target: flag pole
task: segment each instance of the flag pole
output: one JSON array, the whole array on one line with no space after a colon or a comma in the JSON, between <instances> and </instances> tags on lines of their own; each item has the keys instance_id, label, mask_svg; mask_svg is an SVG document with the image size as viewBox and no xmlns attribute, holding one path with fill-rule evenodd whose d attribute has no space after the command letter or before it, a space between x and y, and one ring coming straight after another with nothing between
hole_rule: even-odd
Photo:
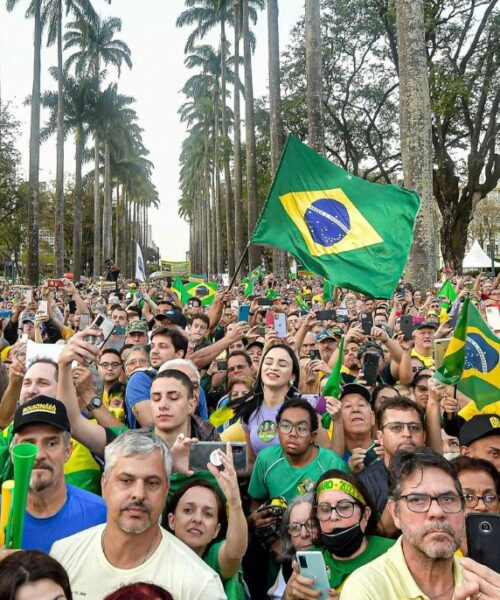
<instances>
[{"instance_id":1,"label":"flag pole","mask_svg":"<svg viewBox=\"0 0 500 600\"><path fill-rule=\"evenodd\" d=\"M241 256L238 264L236 268L233 276L229 284L228 288L229 292L231 290L233 286L237 276L241 268L243 262L248 252L251 241L248 241L246 246Z\"/></svg>"}]
</instances>

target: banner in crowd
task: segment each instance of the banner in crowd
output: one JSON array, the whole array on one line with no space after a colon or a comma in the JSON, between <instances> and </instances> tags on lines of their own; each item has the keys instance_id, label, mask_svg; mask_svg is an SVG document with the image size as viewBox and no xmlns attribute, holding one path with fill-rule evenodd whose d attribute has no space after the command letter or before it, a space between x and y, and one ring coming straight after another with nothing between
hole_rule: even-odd
<instances>
[{"instance_id":1,"label":"banner in crowd","mask_svg":"<svg viewBox=\"0 0 500 600\"><path fill-rule=\"evenodd\" d=\"M438 380L449 385L457 385L458 389L475 402L479 409L496 401L500 398L500 339L492 333L474 305L466 298L442 363L434 375Z\"/></svg>"},{"instance_id":2,"label":"banner in crowd","mask_svg":"<svg viewBox=\"0 0 500 600\"><path fill-rule=\"evenodd\" d=\"M190 260L184 261L174 261L160 260L160 269L165 275L174 277L178 275L186 278L190 276L191 272L191 264Z\"/></svg>"},{"instance_id":3,"label":"banner in crowd","mask_svg":"<svg viewBox=\"0 0 500 600\"><path fill-rule=\"evenodd\" d=\"M136 261L135 278L140 281L146 281L147 277L145 265L140 245L136 242Z\"/></svg>"},{"instance_id":4,"label":"banner in crowd","mask_svg":"<svg viewBox=\"0 0 500 600\"><path fill-rule=\"evenodd\" d=\"M395 290L407 259L412 242L414 223L420 204L416 192L393 185L374 184L348 173L315 152L293 136L289 137L267 199L251 239L252 243L277 246L291 253L307 269L323 277L335 285L348 288L380 298L390 298Z\"/></svg>"}]
</instances>

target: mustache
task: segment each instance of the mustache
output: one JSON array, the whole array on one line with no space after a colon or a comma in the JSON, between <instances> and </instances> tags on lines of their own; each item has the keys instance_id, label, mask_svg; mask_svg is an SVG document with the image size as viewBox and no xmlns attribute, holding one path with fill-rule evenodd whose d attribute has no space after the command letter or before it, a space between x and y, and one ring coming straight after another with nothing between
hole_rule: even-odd
<instances>
[{"instance_id":1,"label":"mustache","mask_svg":"<svg viewBox=\"0 0 500 600\"><path fill-rule=\"evenodd\" d=\"M432 532L442 532L447 533L454 538L456 537L457 533L453 527L447 523L437 522L433 524L422 528L422 534L425 535Z\"/></svg>"},{"instance_id":2,"label":"mustache","mask_svg":"<svg viewBox=\"0 0 500 600\"><path fill-rule=\"evenodd\" d=\"M48 470L52 472L54 471L53 467L48 463L44 461L38 461L40 462L36 462L33 468L36 469L44 469Z\"/></svg>"},{"instance_id":3,"label":"mustache","mask_svg":"<svg viewBox=\"0 0 500 600\"><path fill-rule=\"evenodd\" d=\"M137 501L133 502L129 502L123 505L122 505L120 510L121 512L132 509L138 509L136 508L143 510L149 514L150 515L152 511L152 507L150 503L146 501Z\"/></svg>"}]
</instances>

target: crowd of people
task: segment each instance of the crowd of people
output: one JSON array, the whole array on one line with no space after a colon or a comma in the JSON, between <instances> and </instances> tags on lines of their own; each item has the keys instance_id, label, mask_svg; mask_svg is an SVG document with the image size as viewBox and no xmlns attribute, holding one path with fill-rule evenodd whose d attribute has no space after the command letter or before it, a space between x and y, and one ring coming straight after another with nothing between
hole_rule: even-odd
<instances>
[{"instance_id":1,"label":"crowd of people","mask_svg":"<svg viewBox=\"0 0 500 600\"><path fill-rule=\"evenodd\" d=\"M210 305L197 295L186 298L163 280L140 283L121 279L108 286L93 281L50 280L36 288L0 285L0 484L15 477L12 450L19 443L35 444L38 450L29 484L21 550L0 547L0 598L19 600L31 598L144 599L306 600L323 597L318 578L303 568L310 551L319 553L326 568L329 598L357 600L429 599L433 600L500 599L500 574L469 557L464 518L471 513L500 515L500 381L497 401L486 405L433 377L442 359L442 341L450 338L463 299L470 298L484 317L488 307L500 307L500 277L449 275L455 298L439 295L445 276L431 289L418 289L402 280L391 301L325 285L315 276L281 278L261 274L253 279L251 295L244 284L219 289ZM339 367L341 384L337 397L322 392ZM193 463L196 453L204 457L202 466Z\"/></svg>"}]
</instances>

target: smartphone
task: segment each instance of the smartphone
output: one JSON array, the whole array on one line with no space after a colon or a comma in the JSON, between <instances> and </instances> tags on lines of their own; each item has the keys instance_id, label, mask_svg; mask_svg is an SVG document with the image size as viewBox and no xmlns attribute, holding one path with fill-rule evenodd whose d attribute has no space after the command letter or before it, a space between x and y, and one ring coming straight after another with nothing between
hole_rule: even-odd
<instances>
[{"instance_id":1,"label":"smartphone","mask_svg":"<svg viewBox=\"0 0 500 600\"><path fill-rule=\"evenodd\" d=\"M321 358L320 351L316 349L310 351L309 356L311 360L321 360Z\"/></svg>"},{"instance_id":2,"label":"smartphone","mask_svg":"<svg viewBox=\"0 0 500 600\"><path fill-rule=\"evenodd\" d=\"M363 357L363 364L362 369L364 378L368 386L375 385L377 378L379 363L379 355L372 352L366 352Z\"/></svg>"},{"instance_id":3,"label":"smartphone","mask_svg":"<svg viewBox=\"0 0 500 600\"><path fill-rule=\"evenodd\" d=\"M261 306L272 306L273 304L273 300L269 298L259 298L258 301L258 305Z\"/></svg>"},{"instance_id":4,"label":"smartphone","mask_svg":"<svg viewBox=\"0 0 500 600\"><path fill-rule=\"evenodd\" d=\"M413 327L413 315L402 315L400 319L400 329L403 334L404 340L409 341L412 339Z\"/></svg>"},{"instance_id":5,"label":"smartphone","mask_svg":"<svg viewBox=\"0 0 500 600\"><path fill-rule=\"evenodd\" d=\"M33 298L33 294L31 288L30 290L26 290L24 293L24 299L25 303L29 305L32 302Z\"/></svg>"},{"instance_id":6,"label":"smartphone","mask_svg":"<svg viewBox=\"0 0 500 600\"><path fill-rule=\"evenodd\" d=\"M269 310L266 314L265 321L266 327L274 327L274 313L270 311Z\"/></svg>"},{"instance_id":7,"label":"smartphone","mask_svg":"<svg viewBox=\"0 0 500 600\"><path fill-rule=\"evenodd\" d=\"M172 280L171 276L167 276L166 280L166 284L168 288L171 288L172 286Z\"/></svg>"},{"instance_id":8,"label":"smartphone","mask_svg":"<svg viewBox=\"0 0 500 600\"><path fill-rule=\"evenodd\" d=\"M0 318L9 318L12 316L13 312L12 310L1 310L0 313Z\"/></svg>"},{"instance_id":9,"label":"smartphone","mask_svg":"<svg viewBox=\"0 0 500 600\"><path fill-rule=\"evenodd\" d=\"M286 316L284 313L274 313L274 327L276 331L278 337L283 339L286 338L287 333L287 329Z\"/></svg>"},{"instance_id":10,"label":"smartphone","mask_svg":"<svg viewBox=\"0 0 500 600\"><path fill-rule=\"evenodd\" d=\"M360 313L360 319L363 333L367 336L371 336L371 331L373 327L373 314L370 312Z\"/></svg>"},{"instance_id":11,"label":"smartphone","mask_svg":"<svg viewBox=\"0 0 500 600\"><path fill-rule=\"evenodd\" d=\"M321 592L320 600L326 600L328 597L330 586L325 563L322 553L318 551L298 551L296 554L299 566L300 574L306 577L314 579L316 583L310 588Z\"/></svg>"},{"instance_id":12,"label":"smartphone","mask_svg":"<svg viewBox=\"0 0 500 600\"><path fill-rule=\"evenodd\" d=\"M238 321L244 321L248 322L249 318L250 306L248 305L240 305L238 308Z\"/></svg>"},{"instance_id":13,"label":"smartphone","mask_svg":"<svg viewBox=\"0 0 500 600\"><path fill-rule=\"evenodd\" d=\"M80 318L80 323L79 330L81 331L85 329L89 325L90 321L90 315L88 314L82 314Z\"/></svg>"},{"instance_id":14,"label":"smartphone","mask_svg":"<svg viewBox=\"0 0 500 600\"><path fill-rule=\"evenodd\" d=\"M222 371L227 370L227 361L225 360L217 360L217 367L219 371Z\"/></svg>"},{"instance_id":15,"label":"smartphone","mask_svg":"<svg viewBox=\"0 0 500 600\"><path fill-rule=\"evenodd\" d=\"M466 535L468 551L468 556L474 560L500 573L500 545L498 542L500 535L500 515L472 513L465 516L466 526Z\"/></svg>"},{"instance_id":16,"label":"smartphone","mask_svg":"<svg viewBox=\"0 0 500 600\"><path fill-rule=\"evenodd\" d=\"M226 442L197 442L189 446L189 469L195 471L207 471L207 465L210 464L217 467L221 467L222 465L217 451L226 452ZM234 467L236 472L245 472L247 469L247 450L246 443L242 442L233 442L231 445L233 456Z\"/></svg>"},{"instance_id":17,"label":"smartphone","mask_svg":"<svg viewBox=\"0 0 500 600\"><path fill-rule=\"evenodd\" d=\"M375 453L375 448L379 446L378 442L377 441L373 441L367 449L366 452L364 459L364 464L366 467L380 459L380 458L376 452Z\"/></svg>"},{"instance_id":18,"label":"smartphone","mask_svg":"<svg viewBox=\"0 0 500 600\"><path fill-rule=\"evenodd\" d=\"M495 307L490 306L486 308L486 319L490 327L495 331L500 331L500 313L499 308L495 306Z\"/></svg>"},{"instance_id":19,"label":"smartphone","mask_svg":"<svg viewBox=\"0 0 500 600\"><path fill-rule=\"evenodd\" d=\"M95 335L90 335L85 337L85 340L91 343L100 348L102 348L108 339L115 329L115 325L113 321L104 315L100 314L94 320L91 326L92 329L98 329L103 333L99 336Z\"/></svg>"},{"instance_id":20,"label":"smartphone","mask_svg":"<svg viewBox=\"0 0 500 600\"><path fill-rule=\"evenodd\" d=\"M48 301L42 300L38 302L38 312L40 315L41 316L48 316Z\"/></svg>"},{"instance_id":21,"label":"smartphone","mask_svg":"<svg viewBox=\"0 0 500 600\"><path fill-rule=\"evenodd\" d=\"M72 299L71 299L69 300L68 301L68 305L70 314L75 314L75 313L77 309L76 301Z\"/></svg>"},{"instance_id":22,"label":"smartphone","mask_svg":"<svg viewBox=\"0 0 500 600\"><path fill-rule=\"evenodd\" d=\"M447 349L451 338L441 338L443 339L438 339L434 341L434 352L435 368L438 369L442 364Z\"/></svg>"},{"instance_id":23,"label":"smartphone","mask_svg":"<svg viewBox=\"0 0 500 600\"><path fill-rule=\"evenodd\" d=\"M336 318L336 311L333 309L329 310L322 310L316 311L315 315L317 320L324 321L335 320Z\"/></svg>"},{"instance_id":24,"label":"smartphone","mask_svg":"<svg viewBox=\"0 0 500 600\"><path fill-rule=\"evenodd\" d=\"M24 334L20 334L19 338L19 342L22 343L27 343L29 339L29 335L26 333L22 333Z\"/></svg>"},{"instance_id":25,"label":"smartphone","mask_svg":"<svg viewBox=\"0 0 500 600\"><path fill-rule=\"evenodd\" d=\"M58 288L62 288L64 284L64 281L61 279L48 279L47 282L47 286L50 287Z\"/></svg>"}]
</instances>

